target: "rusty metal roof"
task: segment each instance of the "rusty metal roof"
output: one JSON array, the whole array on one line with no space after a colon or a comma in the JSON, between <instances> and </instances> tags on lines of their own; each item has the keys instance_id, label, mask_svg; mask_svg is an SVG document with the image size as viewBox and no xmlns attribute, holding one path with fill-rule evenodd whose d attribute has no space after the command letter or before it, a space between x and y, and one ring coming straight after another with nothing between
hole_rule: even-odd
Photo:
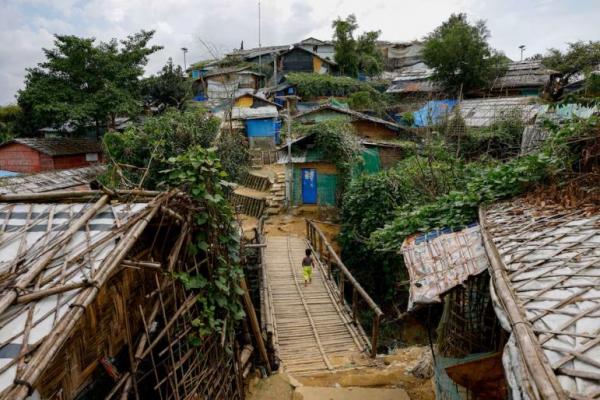
<instances>
[{"instance_id":1,"label":"rusty metal roof","mask_svg":"<svg viewBox=\"0 0 600 400\"><path fill-rule=\"evenodd\" d=\"M19 193L39 193L76 187L88 184L105 171L105 166L101 165L95 165L86 167L62 170L56 170L27 175L21 175L12 177L0 178L0 194Z\"/></svg>"},{"instance_id":2,"label":"rusty metal roof","mask_svg":"<svg viewBox=\"0 0 600 400\"><path fill-rule=\"evenodd\" d=\"M29 147L47 155L54 156L79 154L90 153L102 153L102 148L101 143L95 140L75 138L17 138L13 140L0 145L0 147L12 143L18 143Z\"/></svg>"}]
</instances>

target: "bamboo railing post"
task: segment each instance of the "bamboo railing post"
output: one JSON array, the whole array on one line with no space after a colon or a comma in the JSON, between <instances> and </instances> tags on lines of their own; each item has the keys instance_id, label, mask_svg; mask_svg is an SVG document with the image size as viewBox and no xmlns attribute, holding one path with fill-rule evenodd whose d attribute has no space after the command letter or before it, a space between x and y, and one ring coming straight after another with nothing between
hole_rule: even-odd
<instances>
[{"instance_id":1,"label":"bamboo railing post","mask_svg":"<svg viewBox=\"0 0 600 400\"><path fill-rule=\"evenodd\" d=\"M358 293L355 287L353 287L352 292L352 317L354 322L356 323L357 321L357 309L358 303L357 305L358 299Z\"/></svg>"},{"instance_id":2,"label":"bamboo railing post","mask_svg":"<svg viewBox=\"0 0 600 400\"><path fill-rule=\"evenodd\" d=\"M340 274L339 291L340 303L343 307L344 303L344 291L345 279L344 274Z\"/></svg>"},{"instance_id":3,"label":"bamboo railing post","mask_svg":"<svg viewBox=\"0 0 600 400\"><path fill-rule=\"evenodd\" d=\"M327 277L330 281L331 279L331 251L328 247L327 262L326 260L327 270Z\"/></svg>"},{"instance_id":4,"label":"bamboo railing post","mask_svg":"<svg viewBox=\"0 0 600 400\"><path fill-rule=\"evenodd\" d=\"M373 320L372 336L371 341L371 357L376 357L379 332L380 318L381 315L378 313L376 313Z\"/></svg>"},{"instance_id":5,"label":"bamboo railing post","mask_svg":"<svg viewBox=\"0 0 600 400\"><path fill-rule=\"evenodd\" d=\"M270 363L258 321L249 293L245 278L244 276L240 281L240 288L244 291L243 298L244 303L246 310L247 315L249 316L250 324L254 334L259 350L261 357L266 364L266 368L269 374L272 372Z\"/></svg>"}]
</instances>

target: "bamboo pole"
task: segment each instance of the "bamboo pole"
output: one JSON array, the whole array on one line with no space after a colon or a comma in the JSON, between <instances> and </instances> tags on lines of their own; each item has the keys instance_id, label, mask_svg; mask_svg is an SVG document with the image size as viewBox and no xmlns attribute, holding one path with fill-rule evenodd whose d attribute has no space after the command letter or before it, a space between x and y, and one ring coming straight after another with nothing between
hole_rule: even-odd
<instances>
[{"instance_id":1,"label":"bamboo pole","mask_svg":"<svg viewBox=\"0 0 600 400\"><path fill-rule=\"evenodd\" d=\"M80 288L84 287L91 286L91 282L81 282L62 285L47 289L39 290L38 291L18 296L16 302L20 304L27 303L45 297L55 294L61 293Z\"/></svg>"},{"instance_id":2,"label":"bamboo pole","mask_svg":"<svg viewBox=\"0 0 600 400\"><path fill-rule=\"evenodd\" d=\"M568 398L558 380L536 338L531 329L530 325L519 306L518 300L510 287L505 265L487 229L484 206L479 208L479 220L483 241L491 266L491 273L495 291L511 323L512 333L521 352L527 373L535 385L544 400L562 400Z\"/></svg>"},{"instance_id":3,"label":"bamboo pole","mask_svg":"<svg viewBox=\"0 0 600 400\"><path fill-rule=\"evenodd\" d=\"M253 331L259 350L261 357L266 365L267 370L270 375L272 372L271 367L267 352L263 339L257 317L251 300L246 282L245 277L242 277L240 281L240 288L244 291L243 298L244 305L249 318L251 327Z\"/></svg>"},{"instance_id":4,"label":"bamboo pole","mask_svg":"<svg viewBox=\"0 0 600 400\"><path fill-rule=\"evenodd\" d=\"M52 260L61 249L64 244L82 227L109 201L109 195L104 195L64 232L53 246L34 263L31 267L14 285L16 289L23 289L32 282L35 278ZM9 306L17 299L17 290L12 290L5 294L0 300L0 315L4 313Z\"/></svg>"},{"instance_id":5,"label":"bamboo pole","mask_svg":"<svg viewBox=\"0 0 600 400\"><path fill-rule=\"evenodd\" d=\"M120 263L125 255L136 242L139 236L159 209L159 205L154 205L145 217L134 225L130 232L114 249L112 257L106 258L105 265L99 268L100 273L96 277L97 285L86 289L78 296L73 304L77 304L79 306L70 308L50 333L30 360L19 379L30 384L35 384L48 364L54 357L71 334L84 312L85 308L93 302L99 289L109 278L113 271ZM9 398L16 400L21 400L26 398L28 394L28 387L24 385L17 385L9 393Z\"/></svg>"}]
</instances>

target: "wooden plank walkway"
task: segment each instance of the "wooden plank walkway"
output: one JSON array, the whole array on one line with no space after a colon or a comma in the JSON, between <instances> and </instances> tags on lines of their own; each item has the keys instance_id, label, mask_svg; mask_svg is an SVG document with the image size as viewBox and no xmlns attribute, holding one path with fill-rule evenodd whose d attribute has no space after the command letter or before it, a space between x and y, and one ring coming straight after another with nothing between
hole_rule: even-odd
<instances>
[{"instance_id":1,"label":"wooden plank walkway","mask_svg":"<svg viewBox=\"0 0 600 400\"><path fill-rule=\"evenodd\" d=\"M301 262L308 245L306 239L293 236L270 236L266 238L265 262L268 278L269 291L273 306L275 338L278 345L280 358L286 371L298 374L306 374L344 369L367 363L368 357L363 344L368 341L352 323L350 315L336 300L320 267L314 268L312 282L304 288L301 266Z\"/></svg>"}]
</instances>

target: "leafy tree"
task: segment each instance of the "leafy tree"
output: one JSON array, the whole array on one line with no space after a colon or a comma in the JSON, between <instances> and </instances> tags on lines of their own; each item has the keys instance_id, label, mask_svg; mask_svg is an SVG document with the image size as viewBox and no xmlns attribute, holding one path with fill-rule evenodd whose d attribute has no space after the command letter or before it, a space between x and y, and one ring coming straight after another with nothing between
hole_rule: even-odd
<instances>
[{"instance_id":1,"label":"leafy tree","mask_svg":"<svg viewBox=\"0 0 600 400\"><path fill-rule=\"evenodd\" d=\"M561 75L557 82L552 94L554 98L558 98L562 93L564 87L573 76L580 74L589 75L600 63L600 41L591 41L587 42L580 41L568 44L568 49L564 52L554 48L549 49L542 61L545 66L551 69L558 71Z\"/></svg>"},{"instance_id":2,"label":"leafy tree","mask_svg":"<svg viewBox=\"0 0 600 400\"><path fill-rule=\"evenodd\" d=\"M174 107L178 109L183 108L185 102L191 98L192 92L191 81L185 74L181 66L174 66L171 57L158 75L147 78L142 81L142 94L144 95L146 104L150 104L165 107Z\"/></svg>"},{"instance_id":3,"label":"leafy tree","mask_svg":"<svg viewBox=\"0 0 600 400\"><path fill-rule=\"evenodd\" d=\"M0 107L0 143L2 143L11 140L13 136L17 133L16 126L17 122L21 117L21 110L19 106L15 105L9 105Z\"/></svg>"},{"instance_id":4,"label":"leafy tree","mask_svg":"<svg viewBox=\"0 0 600 400\"><path fill-rule=\"evenodd\" d=\"M148 45L155 31L141 31L119 42L115 39L96 44L94 38L83 38L67 35L55 35L54 49L43 49L46 59L36 67L29 69L25 80L25 88L18 93L18 101L29 123L28 129L34 130L47 125L59 126L68 121L79 126L94 124L98 134L101 127L108 125L114 127L116 116L136 114L141 110L140 80L149 56L162 48Z\"/></svg>"},{"instance_id":5,"label":"leafy tree","mask_svg":"<svg viewBox=\"0 0 600 400\"><path fill-rule=\"evenodd\" d=\"M434 68L432 79L440 83L449 94L458 95L460 91L467 92L472 89L484 87L495 77L502 73L508 60L504 55L493 50L488 43L490 34L483 20L472 24L468 23L466 14L459 14L452 14L448 20L444 22L425 38L423 52L423 59L428 66Z\"/></svg>"},{"instance_id":6,"label":"leafy tree","mask_svg":"<svg viewBox=\"0 0 600 400\"><path fill-rule=\"evenodd\" d=\"M354 77L356 77L360 71L370 76L379 74L383 69L383 56L380 50L376 47L376 42L382 32L378 31L368 31L363 33L355 40L354 33L358 26L355 15L351 14L345 19L338 18L332 22L335 53L334 57L342 74Z\"/></svg>"},{"instance_id":7,"label":"leafy tree","mask_svg":"<svg viewBox=\"0 0 600 400\"><path fill-rule=\"evenodd\" d=\"M195 146L210 147L215 139L221 122L202 108L184 113L171 109L158 116L148 118L143 125L134 126L122 133L110 132L103 136L107 155L112 163L103 181L110 186L117 186L122 185L132 187L139 186L152 189L156 188L161 181L160 172L168 167L167 159L184 153L191 147Z\"/></svg>"}]
</instances>

